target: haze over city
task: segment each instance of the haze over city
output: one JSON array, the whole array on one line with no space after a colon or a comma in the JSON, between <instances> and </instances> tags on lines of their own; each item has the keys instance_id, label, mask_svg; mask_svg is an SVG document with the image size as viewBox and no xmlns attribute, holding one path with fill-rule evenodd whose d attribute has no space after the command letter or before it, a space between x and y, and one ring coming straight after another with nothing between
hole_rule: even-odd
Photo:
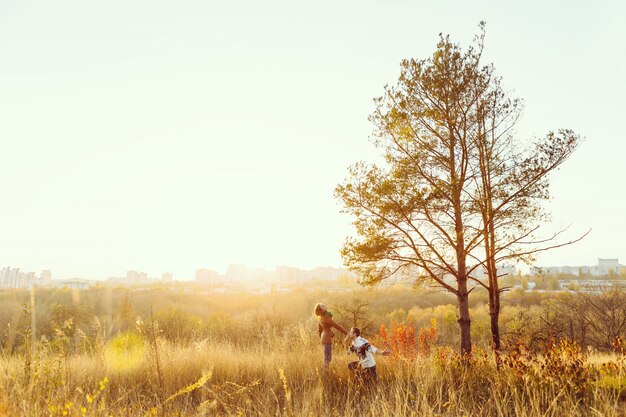
<instances>
[{"instance_id":1,"label":"haze over city","mask_svg":"<svg viewBox=\"0 0 626 417\"><path fill-rule=\"evenodd\" d=\"M499 76L526 104L518 134L532 139L559 128L572 128L585 137L584 143L552 178L551 230L570 225L567 236L574 237L593 229L583 241L539 256L538 265L594 265L598 258L626 258L622 239L626 234L623 117L626 112L623 72L626 67L626 29L622 22L626 9L622 2L526 2L513 8L503 2L391 2L373 7L373 2L324 2L306 5L283 1L253 2L129 2L29 1L0 3L0 191L0 267L11 266L30 271L51 270L55 277L105 278L140 269L155 277L166 271L180 278L193 278L196 268L208 268L223 272L234 262L271 270L282 264L310 270L318 266L342 267L339 248L353 228L333 196L333 189L347 174L347 166L359 160L374 161L380 156L368 139L373 129L367 118L374 108L372 98L382 95L384 85L398 79L400 59L431 55L441 31L465 46L470 43L481 20L488 22L484 62L494 62Z\"/></svg>"}]
</instances>

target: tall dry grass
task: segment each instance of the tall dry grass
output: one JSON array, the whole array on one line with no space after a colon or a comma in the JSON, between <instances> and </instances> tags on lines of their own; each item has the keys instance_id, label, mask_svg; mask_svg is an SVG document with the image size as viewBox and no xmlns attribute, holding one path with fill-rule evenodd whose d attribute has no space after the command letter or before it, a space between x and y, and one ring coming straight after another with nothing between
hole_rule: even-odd
<instances>
[{"instance_id":1,"label":"tall dry grass","mask_svg":"<svg viewBox=\"0 0 626 417\"><path fill-rule=\"evenodd\" d=\"M156 351L147 337L126 334L89 355L70 355L43 343L30 358L20 355L0 357L0 416L7 416L352 416L604 416L611 417L626 416L626 368L623 358L607 355L588 358L582 363L565 351L555 351L554 355L564 354L563 359L537 358L520 353L498 369L490 355L477 352L469 366L448 350L435 350L429 355L406 360L397 356L378 358L380 380L375 387L364 387L352 378L346 366L350 358L337 345L332 366L327 370L321 369L321 347L298 340L288 343L281 339L255 345L242 346L204 341L181 346L158 339Z\"/></svg>"}]
</instances>

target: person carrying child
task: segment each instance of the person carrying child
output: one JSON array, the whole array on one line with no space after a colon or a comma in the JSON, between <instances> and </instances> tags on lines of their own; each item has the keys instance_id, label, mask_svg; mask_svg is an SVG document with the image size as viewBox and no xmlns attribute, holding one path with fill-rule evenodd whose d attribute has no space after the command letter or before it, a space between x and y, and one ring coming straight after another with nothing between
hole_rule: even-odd
<instances>
[{"instance_id":1,"label":"person carrying child","mask_svg":"<svg viewBox=\"0 0 626 417\"><path fill-rule=\"evenodd\" d=\"M323 349L324 357L324 368L328 368L332 359L332 343L334 336L333 328L339 331L345 335L347 335L346 330L340 325L334 322L332 313L325 304L317 303L314 309L314 314L318 320L318 332Z\"/></svg>"}]
</instances>

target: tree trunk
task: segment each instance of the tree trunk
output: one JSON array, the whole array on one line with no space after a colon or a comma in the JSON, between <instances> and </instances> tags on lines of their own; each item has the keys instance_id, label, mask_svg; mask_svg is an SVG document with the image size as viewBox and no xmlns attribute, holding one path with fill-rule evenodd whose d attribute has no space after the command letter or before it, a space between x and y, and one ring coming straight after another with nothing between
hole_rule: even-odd
<instances>
[{"instance_id":1,"label":"tree trunk","mask_svg":"<svg viewBox=\"0 0 626 417\"><path fill-rule=\"evenodd\" d=\"M501 350L501 343L499 325L499 318L500 310L499 306L492 306L492 303L490 299L490 311L491 331L492 335L493 349L497 352ZM494 300L498 303L499 305L498 300Z\"/></svg>"},{"instance_id":2,"label":"tree trunk","mask_svg":"<svg viewBox=\"0 0 626 417\"><path fill-rule=\"evenodd\" d=\"M492 340L492 344L494 352L494 356L497 368L500 369L501 365L501 359L500 355L501 347L501 343L499 325L500 304L498 295L494 296L492 294L494 288L490 288L489 295L490 322L491 328Z\"/></svg>"},{"instance_id":3,"label":"tree trunk","mask_svg":"<svg viewBox=\"0 0 626 417\"><path fill-rule=\"evenodd\" d=\"M500 292L497 274L497 268L493 259L488 260L490 264L488 272L490 276L489 297L489 305L493 348L496 353L496 359L498 359L498 353L501 349L501 343L499 325L500 303Z\"/></svg>"},{"instance_id":4,"label":"tree trunk","mask_svg":"<svg viewBox=\"0 0 626 417\"><path fill-rule=\"evenodd\" d=\"M584 323L582 323L581 330L581 346L583 346L583 347L587 345L586 331L587 325Z\"/></svg>"},{"instance_id":5,"label":"tree trunk","mask_svg":"<svg viewBox=\"0 0 626 417\"><path fill-rule=\"evenodd\" d=\"M460 327L461 345L461 353L465 356L470 356L472 351L471 334L470 332L471 328L471 322L469 312L469 300L466 280L459 280L459 290L457 295L459 306L459 317L458 322Z\"/></svg>"}]
</instances>

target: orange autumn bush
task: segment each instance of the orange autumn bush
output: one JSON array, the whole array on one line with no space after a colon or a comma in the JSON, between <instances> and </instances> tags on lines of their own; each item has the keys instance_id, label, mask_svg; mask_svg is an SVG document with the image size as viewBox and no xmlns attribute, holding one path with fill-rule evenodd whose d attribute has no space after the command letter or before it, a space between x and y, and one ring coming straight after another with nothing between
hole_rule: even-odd
<instances>
[{"instance_id":1,"label":"orange autumn bush","mask_svg":"<svg viewBox=\"0 0 626 417\"><path fill-rule=\"evenodd\" d=\"M389 329L383 324L380 328L378 333L374 338L375 343L383 349L391 349L394 353L395 357L407 360L411 360L416 358L418 354L428 355L431 351L437 340L438 335L435 320L432 319L429 327L421 328L417 331L417 338L416 335L416 330L414 326L411 322L407 323L393 321Z\"/></svg>"},{"instance_id":2,"label":"orange autumn bush","mask_svg":"<svg viewBox=\"0 0 626 417\"><path fill-rule=\"evenodd\" d=\"M423 327L419 329L418 336L418 342L419 352L423 354L428 355L436 343L438 338L438 333L436 325L436 319L432 318L429 327Z\"/></svg>"}]
</instances>

